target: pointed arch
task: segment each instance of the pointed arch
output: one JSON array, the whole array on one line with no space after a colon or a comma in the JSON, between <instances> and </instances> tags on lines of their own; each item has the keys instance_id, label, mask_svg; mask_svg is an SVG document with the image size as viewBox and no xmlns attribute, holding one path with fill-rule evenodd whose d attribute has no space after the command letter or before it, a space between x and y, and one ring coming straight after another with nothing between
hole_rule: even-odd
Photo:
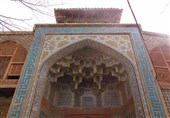
<instances>
[{"instance_id":1,"label":"pointed arch","mask_svg":"<svg viewBox=\"0 0 170 118\"><path fill-rule=\"evenodd\" d=\"M138 77L136 68L129 59L128 59L120 53L104 44L102 44L96 41L89 39L85 39L70 45L54 53L47 59L46 59L40 67L39 71L40 75L39 75L34 98L33 101L31 113L31 116L29 117L37 117L38 113L39 112L37 108L40 108L40 104L41 98L43 94L44 86L46 81L45 81L48 71L52 65L60 59L69 54L77 50L81 49L85 47L90 47L100 51L118 60L126 69L130 78L129 81L131 88L135 106L136 113L137 117L142 116L144 117L144 112L143 107L142 100L140 96L140 91L138 86L137 79Z\"/></svg>"},{"instance_id":2,"label":"pointed arch","mask_svg":"<svg viewBox=\"0 0 170 118\"><path fill-rule=\"evenodd\" d=\"M8 79L12 79L15 78L19 79L19 77L21 73L23 66L24 65L27 54L27 50L22 46L12 41L2 41L4 42L0 42L0 67L2 70L0 73L0 78Z\"/></svg>"},{"instance_id":3,"label":"pointed arch","mask_svg":"<svg viewBox=\"0 0 170 118\"><path fill-rule=\"evenodd\" d=\"M9 42L17 43L16 44L20 45L26 49L27 51L28 52L30 48L33 41L33 39L32 41L33 37L32 33L28 34L30 33L26 34L24 34L20 33L22 34L18 33L20 34L14 34L16 33L12 34L8 33L10 34L6 33L8 34L5 33L1 35L1 38L0 43L6 42L10 41Z\"/></svg>"}]
</instances>

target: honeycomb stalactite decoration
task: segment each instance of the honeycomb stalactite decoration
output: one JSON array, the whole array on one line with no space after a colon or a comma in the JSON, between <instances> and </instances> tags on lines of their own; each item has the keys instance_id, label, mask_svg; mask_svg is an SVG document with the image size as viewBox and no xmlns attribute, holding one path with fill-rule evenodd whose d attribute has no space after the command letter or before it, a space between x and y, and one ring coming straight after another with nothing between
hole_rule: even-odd
<instances>
[{"instance_id":1,"label":"honeycomb stalactite decoration","mask_svg":"<svg viewBox=\"0 0 170 118\"><path fill-rule=\"evenodd\" d=\"M114 59L102 53L101 53L94 49L87 47L77 51L76 52L65 57L60 60L51 67L49 71L48 78L53 82L57 82L58 80L58 78L63 77L65 74L68 75L72 76L72 78L75 84L74 89L77 89L78 85L84 80L82 79L92 79L94 83L95 83L98 85L98 89L101 89L101 82L103 81L103 77L106 76L110 75L112 77L117 77L119 81L124 82L127 77L127 73L125 69L121 63Z\"/></svg>"},{"instance_id":2,"label":"honeycomb stalactite decoration","mask_svg":"<svg viewBox=\"0 0 170 118\"><path fill-rule=\"evenodd\" d=\"M62 58L55 63L53 65L49 70L47 77L46 87L45 88L44 97L55 107L119 107L128 101L130 95L132 94L127 91L130 91L130 87L128 85L128 76L124 66L117 60L113 57L107 55L97 50L87 46L72 53Z\"/></svg>"}]
</instances>

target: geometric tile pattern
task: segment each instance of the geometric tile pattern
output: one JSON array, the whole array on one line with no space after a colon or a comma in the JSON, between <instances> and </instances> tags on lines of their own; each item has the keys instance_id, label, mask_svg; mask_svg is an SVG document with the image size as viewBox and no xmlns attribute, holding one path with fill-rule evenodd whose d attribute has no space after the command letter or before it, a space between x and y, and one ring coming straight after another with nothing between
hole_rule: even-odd
<instances>
[{"instance_id":1,"label":"geometric tile pattern","mask_svg":"<svg viewBox=\"0 0 170 118\"><path fill-rule=\"evenodd\" d=\"M162 53L151 51L150 56L153 62L153 65L156 66L166 66L166 63L163 57Z\"/></svg>"},{"instance_id":2,"label":"geometric tile pattern","mask_svg":"<svg viewBox=\"0 0 170 118\"><path fill-rule=\"evenodd\" d=\"M167 107L167 109L169 113L169 118L170 116L170 90L168 89L163 89L160 91L162 91L165 102L165 103Z\"/></svg>"},{"instance_id":3,"label":"geometric tile pattern","mask_svg":"<svg viewBox=\"0 0 170 118\"><path fill-rule=\"evenodd\" d=\"M156 74L156 79L162 92L162 93L166 107L166 108L168 112L170 117L170 106L169 101L170 101L169 97L170 89L170 66L168 68L168 64L170 65L170 42L169 38L164 35L164 36L157 37L155 40L155 36L150 36L150 40L151 39L157 43L153 43L153 44L157 44L150 52L150 54L154 67ZM151 41L150 43L152 43Z\"/></svg>"},{"instance_id":4,"label":"geometric tile pattern","mask_svg":"<svg viewBox=\"0 0 170 118\"><path fill-rule=\"evenodd\" d=\"M169 41L170 37L167 35L162 35L162 36L159 34L152 33L148 34L144 32L143 35L146 46L149 52L156 47L159 46L166 44L168 44L168 41L170 45L170 39Z\"/></svg>"},{"instance_id":5,"label":"geometric tile pattern","mask_svg":"<svg viewBox=\"0 0 170 118\"><path fill-rule=\"evenodd\" d=\"M156 68L155 66L155 69L157 77L158 82L163 82L168 84L169 82L170 84L170 77L169 72L167 68ZM163 86L163 88L164 88L164 87Z\"/></svg>"},{"instance_id":6,"label":"geometric tile pattern","mask_svg":"<svg viewBox=\"0 0 170 118\"><path fill-rule=\"evenodd\" d=\"M131 60L131 62L135 63L135 61L132 46L131 44L129 35L125 34L126 35L115 35L111 34L113 35L48 35L45 37L44 46L43 44L42 54L40 59L40 63L45 60L48 56L64 47L65 47L78 41L80 41L86 39L91 39L100 43L105 44L109 46L115 50L121 53L130 60Z\"/></svg>"},{"instance_id":7,"label":"geometric tile pattern","mask_svg":"<svg viewBox=\"0 0 170 118\"><path fill-rule=\"evenodd\" d=\"M35 96L33 106L33 111L30 113L34 113L31 115L37 114L32 112L35 112L37 112L37 108L39 107L40 103L39 101L35 101L36 100L40 100L42 95L41 95L43 88L44 84L43 84L46 79L45 77L48 72L47 70L49 70L53 64L57 62L59 58L60 59L64 57L62 56L68 55L73 52L81 49L85 46L87 46L95 49L106 54L112 56L110 57L115 58L120 61L125 68L126 66L126 71L127 71L129 76L129 80L131 84L131 87L130 85L133 95L132 93L135 103L135 108L137 115L141 117L141 118L144 117L144 111L143 111L145 108L146 112L148 108L147 108L146 104L143 104L143 106L142 105L141 96L145 97L144 96L143 92L142 94L142 88L141 82L138 82L139 85L139 90L137 83L140 79L137 79L140 77L136 76L139 74L135 74L134 67L137 71L136 66L133 67L132 63L126 58L119 53L114 50L106 45L98 43L98 42L87 39L87 40L80 41L77 43L75 43L61 50L56 52L56 53L46 60L46 62L42 64L43 66L41 70L40 75L38 78L38 79ZM147 103L145 102L143 98L143 103ZM38 117L36 116L30 116L33 117ZM139 93L139 91L140 89L141 93ZM142 107L144 107L144 109L143 109Z\"/></svg>"},{"instance_id":8,"label":"geometric tile pattern","mask_svg":"<svg viewBox=\"0 0 170 118\"><path fill-rule=\"evenodd\" d=\"M150 63L148 60L148 56L146 52L146 48L145 48L140 35L139 33L135 33L137 34L132 34L134 39L134 48L135 48L138 59L138 60L140 67L142 75L143 80L145 84L145 87L147 92L150 105L152 112L152 116L155 117L165 117L165 113L163 107L158 91L158 89L156 85L154 77L150 66L147 66L151 64Z\"/></svg>"},{"instance_id":9,"label":"geometric tile pattern","mask_svg":"<svg viewBox=\"0 0 170 118\"><path fill-rule=\"evenodd\" d=\"M43 37L47 34L56 34L73 33L71 34L80 33L87 33L85 34L92 33L127 33L131 34L134 47L139 65L139 69L140 69L146 92L147 97L148 97L147 101L149 102L149 106L151 110L152 117L166 117L165 114L157 87L155 83L154 77L151 69L150 64L146 50L143 43L142 39L138 30L136 27L115 27L117 26L109 27L111 26L93 27L89 26L83 27L82 26L76 27L70 26L72 27L40 27L36 28L33 45L32 46L21 78L19 82L18 87L14 96L14 97L9 113L8 117L16 118L21 117L28 117L29 111L27 112L24 111L25 106L27 105L29 109L31 108L31 104L28 102L33 99L32 98L32 93L30 94L29 92L33 92L35 89L36 79L33 75L37 68L36 69L37 62L39 58L38 57L40 53L40 49L42 45L43 41ZM36 106L35 109L39 109ZM146 109L144 108L144 109L146 113ZM40 100L38 99L39 100L34 100L36 101ZM137 89L139 88L134 88ZM148 117L150 116L145 116Z\"/></svg>"}]
</instances>

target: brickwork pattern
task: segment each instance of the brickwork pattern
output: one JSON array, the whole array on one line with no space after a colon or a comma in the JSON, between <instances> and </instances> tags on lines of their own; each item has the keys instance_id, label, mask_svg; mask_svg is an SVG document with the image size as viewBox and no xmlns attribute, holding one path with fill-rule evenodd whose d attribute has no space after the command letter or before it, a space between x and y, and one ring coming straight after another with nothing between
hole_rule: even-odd
<instances>
[{"instance_id":1,"label":"brickwork pattern","mask_svg":"<svg viewBox=\"0 0 170 118\"><path fill-rule=\"evenodd\" d=\"M167 35L160 34L148 32L143 32L143 35L146 46L149 52L154 49L154 48L159 46L162 45L170 43L170 37Z\"/></svg>"},{"instance_id":2,"label":"brickwork pattern","mask_svg":"<svg viewBox=\"0 0 170 118\"><path fill-rule=\"evenodd\" d=\"M138 31L137 28L133 28L103 27L102 28L96 27L98 28L92 27L82 27L74 28L76 27L66 28L51 28L48 27L44 28L37 28L36 34L34 38L34 42L31 49L31 53L29 55L22 78L19 83L18 88L15 95L13 103L11 107L10 113L9 117L13 117L14 118L21 116L24 107L30 84L30 82L32 79L33 74L35 67L35 62L37 61L41 43L42 43L42 38L44 34L53 33L110 33L114 32L121 33L131 33L134 44L134 47L136 51L137 58L139 63L142 76L146 90L150 107L152 111L152 116L155 117L165 117L164 111L162 105L157 88L155 82L154 77L151 71L150 64L148 60L147 54L143 44L142 40ZM144 116L137 112L138 117L142 117ZM39 108L35 106L34 110ZM36 99L35 102L36 100L38 101L40 99ZM134 89L138 89L138 86L137 88Z\"/></svg>"},{"instance_id":3,"label":"brickwork pattern","mask_svg":"<svg viewBox=\"0 0 170 118\"><path fill-rule=\"evenodd\" d=\"M6 102L2 103L2 100L0 103L0 118L6 118L10 104L11 103L4 103ZM0 97L0 99L1 99L1 98Z\"/></svg>"},{"instance_id":4,"label":"brickwork pattern","mask_svg":"<svg viewBox=\"0 0 170 118\"><path fill-rule=\"evenodd\" d=\"M25 48L20 45L19 45L16 43L14 43L10 41L7 41L0 43L0 71L1 75L0 73L0 79L8 79L9 76L13 76L17 75L17 76L21 74L22 68L24 64L27 54L27 52ZM1 81L0 84L1 86ZM7 71L7 75L6 73Z\"/></svg>"},{"instance_id":5,"label":"brickwork pattern","mask_svg":"<svg viewBox=\"0 0 170 118\"><path fill-rule=\"evenodd\" d=\"M170 89L170 69L169 65L170 59L169 60L170 52L170 43L169 46L167 44L169 43L162 45L161 45L154 48L150 53L151 58L155 69L156 75L157 80L162 90L163 89ZM157 55L158 54L160 55Z\"/></svg>"},{"instance_id":6,"label":"brickwork pattern","mask_svg":"<svg viewBox=\"0 0 170 118\"><path fill-rule=\"evenodd\" d=\"M156 79L162 92L162 93L167 110L170 117L170 42L169 37L161 36L156 36L150 35L146 36L145 34L145 39L147 46L150 52L150 56L152 60L156 74ZM152 44L152 46L148 46ZM148 43L149 41L150 43L150 44ZM151 47L153 48L150 48Z\"/></svg>"},{"instance_id":7,"label":"brickwork pattern","mask_svg":"<svg viewBox=\"0 0 170 118\"><path fill-rule=\"evenodd\" d=\"M168 112L170 113L170 90L168 89L162 89L162 93L165 101L165 103L167 107ZM170 114L169 115L170 117Z\"/></svg>"},{"instance_id":8,"label":"brickwork pattern","mask_svg":"<svg viewBox=\"0 0 170 118\"><path fill-rule=\"evenodd\" d=\"M15 32L13 33L0 33L0 43L6 41L11 41L21 45L22 46L23 46L28 52L30 47L31 47L33 40L33 32Z\"/></svg>"},{"instance_id":9,"label":"brickwork pattern","mask_svg":"<svg viewBox=\"0 0 170 118\"><path fill-rule=\"evenodd\" d=\"M67 48L62 51L58 51L57 54L52 54L55 56L50 56L52 57L47 60L49 61L44 64L44 71L42 68L41 73L46 73L46 70L50 70L49 69L53 64L58 61L56 58L61 59L60 55L61 57L64 53L64 55L67 55L75 51L76 50L82 49L83 46L91 46L91 48L93 48L105 53L113 57L113 58L117 58L121 63L127 67L127 70L131 79L129 79L129 80L131 84L131 88L135 102L136 110L137 113L139 113L140 117L145 117L141 115L144 115L141 100L140 95L141 94L141 96L144 96L141 89L142 89L142 86L140 82L138 82L139 86L137 84L137 81L141 80L139 79L135 79L140 77L138 75L137 73L135 76L134 67L136 71L137 71L136 67L131 64L130 61L123 56L119 53L118 53L110 48L106 46L95 41L94 41L87 39L88 40L79 41L79 43L75 43L69 46L67 46ZM39 100L43 89L42 87L44 82L43 83L44 78L42 78L46 75L41 74L41 77L39 77L39 80L36 91L36 97L35 99ZM34 107L39 106L39 104L36 100L33 105ZM143 104L145 110L147 110L147 108L146 104ZM142 99L144 103L146 103L145 99ZM133 89L135 88L138 88L139 87L139 89ZM139 91L140 90L141 93L140 94ZM35 117L37 116L33 116L31 117ZM52 65L50 65L51 63ZM49 65L46 65L47 64Z\"/></svg>"}]
</instances>

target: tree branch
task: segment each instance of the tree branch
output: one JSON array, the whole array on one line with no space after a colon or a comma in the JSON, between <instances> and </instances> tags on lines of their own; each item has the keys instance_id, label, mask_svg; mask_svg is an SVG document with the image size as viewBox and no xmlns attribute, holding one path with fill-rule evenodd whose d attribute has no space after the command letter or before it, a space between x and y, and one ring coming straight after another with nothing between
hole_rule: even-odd
<instances>
[{"instance_id":1,"label":"tree branch","mask_svg":"<svg viewBox=\"0 0 170 118\"><path fill-rule=\"evenodd\" d=\"M12 1L20 3L26 7L26 8L30 9L35 17L36 17L38 16L34 13L38 13L46 16L54 17L52 10L51 11L50 6L55 5L55 6L58 5L62 5L60 4L49 4L48 0L44 1L46 0L38 0L38 3L37 0L36 1L36 2L33 0L10 0ZM0 30L7 30L11 31L15 29L20 30L21 30L25 27L22 26L19 26L17 22L26 24L27 26L31 26L25 21L29 20L33 20L31 19L23 19L2 15L0 13Z\"/></svg>"}]
</instances>

